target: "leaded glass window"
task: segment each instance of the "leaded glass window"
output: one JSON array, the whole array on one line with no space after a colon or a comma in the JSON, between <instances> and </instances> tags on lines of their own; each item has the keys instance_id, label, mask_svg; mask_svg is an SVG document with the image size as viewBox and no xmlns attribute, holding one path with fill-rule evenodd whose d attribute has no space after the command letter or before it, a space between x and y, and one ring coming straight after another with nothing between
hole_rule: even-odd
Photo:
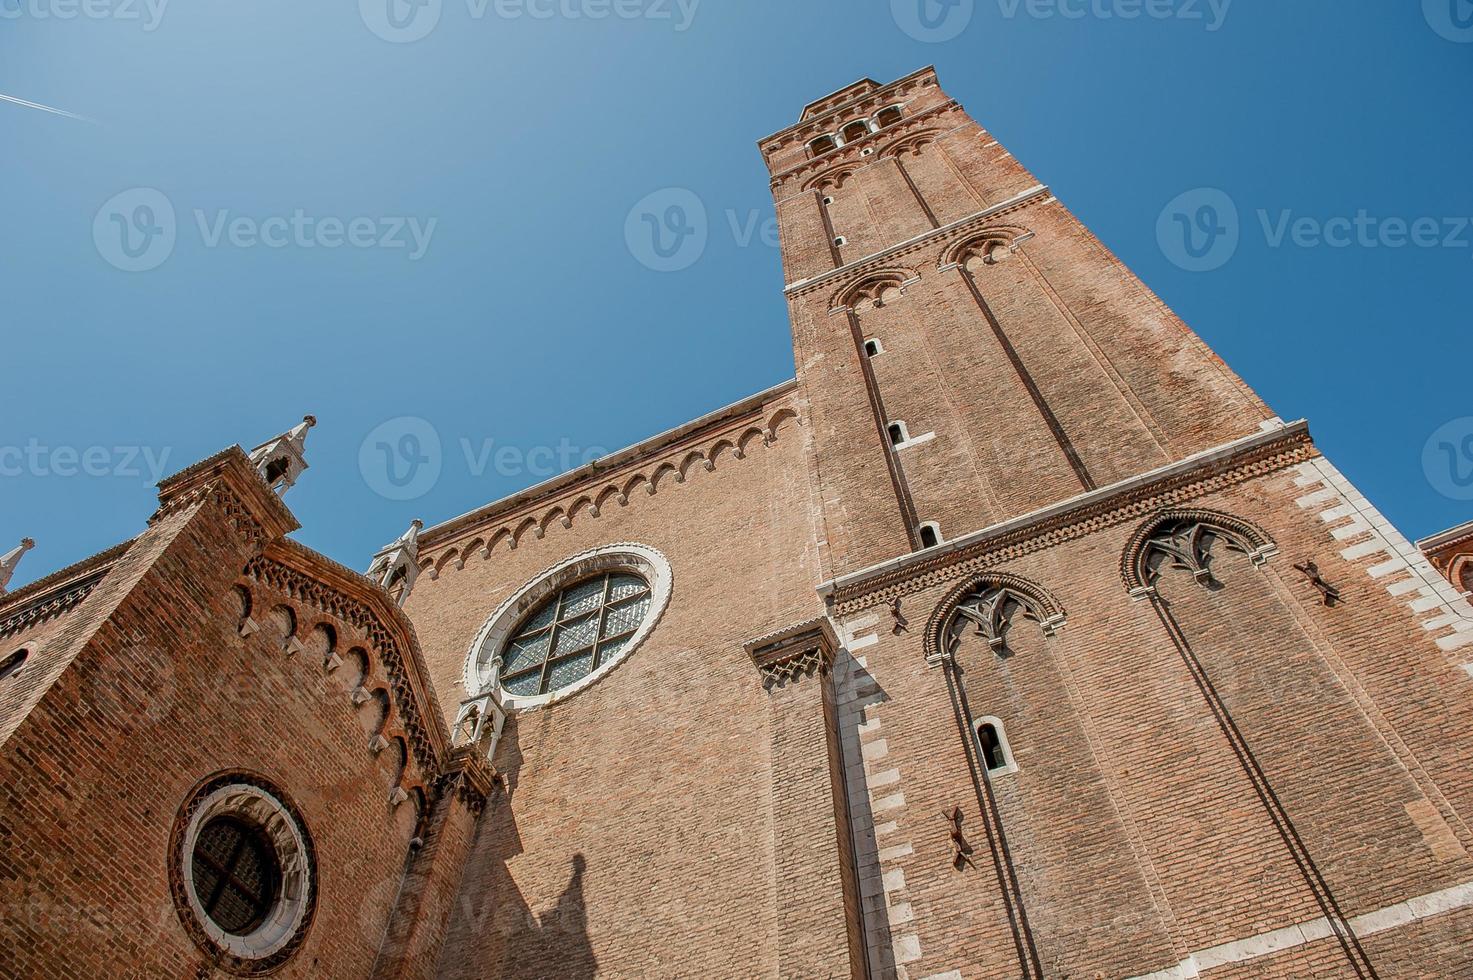
<instances>
[{"instance_id":1,"label":"leaded glass window","mask_svg":"<svg viewBox=\"0 0 1473 980\"><path fill-rule=\"evenodd\" d=\"M193 884L205 913L225 932L237 935L247 935L264 920L274 906L280 873L272 845L260 831L233 817L220 817L210 821L199 834L193 856Z\"/></svg>"},{"instance_id":2,"label":"leaded glass window","mask_svg":"<svg viewBox=\"0 0 1473 980\"><path fill-rule=\"evenodd\" d=\"M508 693L518 696L536 696L562 689L580 680L619 655L642 624L651 606L651 590L644 578L625 572L610 572L579 581L557 593L522 621L501 654L501 684Z\"/></svg>"}]
</instances>

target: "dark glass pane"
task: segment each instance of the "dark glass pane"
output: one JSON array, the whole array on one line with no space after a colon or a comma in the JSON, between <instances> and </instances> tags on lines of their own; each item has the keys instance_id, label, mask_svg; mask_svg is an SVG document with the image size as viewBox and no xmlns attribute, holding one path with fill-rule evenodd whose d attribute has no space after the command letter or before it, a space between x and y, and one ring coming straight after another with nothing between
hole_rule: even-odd
<instances>
[{"instance_id":1,"label":"dark glass pane","mask_svg":"<svg viewBox=\"0 0 1473 980\"><path fill-rule=\"evenodd\" d=\"M238 935L246 934L257 927L270 912L275 902L279 870L272 845L259 831L232 817L220 817L207 823L198 836L192 857L191 872L196 893L210 919L225 932Z\"/></svg>"},{"instance_id":2,"label":"dark glass pane","mask_svg":"<svg viewBox=\"0 0 1473 980\"><path fill-rule=\"evenodd\" d=\"M503 681L503 686L511 694L521 696L538 695L541 676L540 671L533 671L532 673Z\"/></svg>"},{"instance_id":3,"label":"dark glass pane","mask_svg":"<svg viewBox=\"0 0 1473 980\"><path fill-rule=\"evenodd\" d=\"M518 673L539 664L545 660L551 641L551 632L547 631L533 637L514 640L507 650L504 661L504 673Z\"/></svg>"}]
</instances>

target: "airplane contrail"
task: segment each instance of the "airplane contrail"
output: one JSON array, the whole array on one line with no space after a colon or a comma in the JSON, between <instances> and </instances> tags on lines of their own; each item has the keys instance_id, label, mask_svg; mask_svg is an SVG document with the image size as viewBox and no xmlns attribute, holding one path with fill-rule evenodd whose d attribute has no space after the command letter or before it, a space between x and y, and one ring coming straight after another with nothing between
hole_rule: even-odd
<instances>
[{"instance_id":1,"label":"airplane contrail","mask_svg":"<svg viewBox=\"0 0 1473 980\"><path fill-rule=\"evenodd\" d=\"M85 122L91 123L94 121L87 117L61 109L29 101L0 93L0 100L22 106L36 109Z\"/></svg>"}]
</instances>

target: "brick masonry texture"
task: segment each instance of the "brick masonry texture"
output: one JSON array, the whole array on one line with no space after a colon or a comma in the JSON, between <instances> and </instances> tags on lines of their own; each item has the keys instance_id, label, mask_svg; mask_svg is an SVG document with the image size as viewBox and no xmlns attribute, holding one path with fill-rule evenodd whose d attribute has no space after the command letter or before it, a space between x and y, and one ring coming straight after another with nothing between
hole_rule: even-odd
<instances>
[{"instance_id":1,"label":"brick masonry texture","mask_svg":"<svg viewBox=\"0 0 1473 980\"><path fill-rule=\"evenodd\" d=\"M296 524L236 449L164 482L159 513L138 539L0 600L0 651L31 649L25 668L0 686L0 976L211 976L251 972L200 945L183 926L171 882L170 830L192 787L219 771L258 773L290 796L314 842L314 917L272 975L356 978L837 977L841 979L1473 977L1473 547L1451 531L1421 549L1406 541L1314 446L1304 423L1285 424L924 70L885 86L866 79L806 107L799 123L758 143L772 176L797 364L797 379L573 473L423 532L403 610L381 588L284 538ZM584 688L512 711L478 741L452 727L482 681L467 665L492 612L551 569L622 543L656 551L670 567L670 601L634 652ZM1000 729L1010 765L990 769L975 731L984 720ZM943 540L922 548L928 521Z\"/></svg>"}]
</instances>

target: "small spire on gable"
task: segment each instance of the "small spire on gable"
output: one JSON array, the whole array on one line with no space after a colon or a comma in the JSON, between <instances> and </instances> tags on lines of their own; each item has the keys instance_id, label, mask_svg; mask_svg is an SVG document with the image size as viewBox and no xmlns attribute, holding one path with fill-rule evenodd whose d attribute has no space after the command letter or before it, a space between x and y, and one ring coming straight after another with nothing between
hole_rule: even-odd
<instances>
[{"instance_id":1,"label":"small spire on gable","mask_svg":"<svg viewBox=\"0 0 1473 980\"><path fill-rule=\"evenodd\" d=\"M419 534L423 527L423 521L416 518L401 536L380 550L375 556L367 574L377 584L390 594L401 607L408 597L420 570L417 562Z\"/></svg>"},{"instance_id":2,"label":"small spire on gable","mask_svg":"<svg viewBox=\"0 0 1473 980\"><path fill-rule=\"evenodd\" d=\"M22 557L35 546L34 540L28 537L22 539L17 547L0 556L0 596L6 593L8 584L14 573Z\"/></svg>"},{"instance_id":3,"label":"small spire on gable","mask_svg":"<svg viewBox=\"0 0 1473 980\"><path fill-rule=\"evenodd\" d=\"M251 451L250 458L262 478L273 491L283 495L309 466L305 457L305 441L308 430L317 424L314 416L306 415L300 424L290 430L267 441Z\"/></svg>"}]
</instances>

